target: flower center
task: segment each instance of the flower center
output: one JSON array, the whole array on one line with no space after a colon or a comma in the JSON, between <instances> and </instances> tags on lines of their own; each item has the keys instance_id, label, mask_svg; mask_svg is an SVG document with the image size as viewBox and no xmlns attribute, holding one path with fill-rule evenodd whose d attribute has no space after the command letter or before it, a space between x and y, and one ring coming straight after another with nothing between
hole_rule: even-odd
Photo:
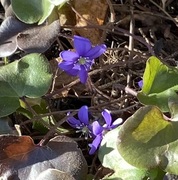
<instances>
[{"instance_id":1,"label":"flower center","mask_svg":"<svg viewBox=\"0 0 178 180\"><path fill-rule=\"evenodd\" d=\"M90 132L87 126L83 125L77 128L79 129L75 132L78 133L82 133L81 136L84 135L85 139L88 139L89 135L90 137Z\"/></svg>"},{"instance_id":2,"label":"flower center","mask_svg":"<svg viewBox=\"0 0 178 180\"><path fill-rule=\"evenodd\" d=\"M87 59L83 57L80 57L79 62L79 64L84 65L85 64Z\"/></svg>"}]
</instances>

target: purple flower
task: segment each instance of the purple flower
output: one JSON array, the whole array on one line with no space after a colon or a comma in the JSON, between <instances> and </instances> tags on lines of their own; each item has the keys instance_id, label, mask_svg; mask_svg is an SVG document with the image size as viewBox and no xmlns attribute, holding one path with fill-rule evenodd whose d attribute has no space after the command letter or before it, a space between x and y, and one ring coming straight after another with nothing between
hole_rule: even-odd
<instances>
[{"instance_id":1,"label":"purple flower","mask_svg":"<svg viewBox=\"0 0 178 180\"><path fill-rule=\"evenodd\" d=\"M76 52L68 51L62 51L60 54L60 56L63 60L58 66L69 74L73 76L79 76L80 80L82 83L86 83L88 75L88 71L90 70L95 58L99 57L101 55L105 52L107 47L103 44L92 47L92 45L89 39L82 37L78 36L74 36L74 45Z\"/></svg>"},{"instance_id":2,"label":"purple flower","mask_svg":"<svg viewBox=\"0 0 178 180\"><path fill-rule=\"evenodd\" d=\"M90 144L89 145L91 149L90 148L89 155L94 154L95 150L96 151L100 144L104 134L108 131L109 131L119 126L123 121L121 118L119 118L112 123L112 118L110 113L107 109L104 109L103 113L102 111L102 115L106 123L102 126L97 122L99 121L94 121L92 124L92 132L95 137L92 143Z\"/></svg>"},{"instance_id":3,"label":"purple flower","mask_svg":"<svg viewBox=\"0 0 178 180\"><path fill-rule=\"evenodd\" d=\"M94 139L92 143L90 144L89 145L91 149L90 149L89 153L90 155L94 154L97 149L99 146L103 137L103 133L104 129L98 122L99 121L94 121L92 124L92 132L95 138Z\"/></svg>"},{"instance_id":4,"label":"purple flower","mask_svg":"<svg viewBox=\"0 0 178 180\"><path fill-rule=\"evenodd\" d=\"M78 115L78 119L77 119L73 117L69 117L67 120L68 124L72 127L78 129L77 133L78 132L81 132L87 136L85 137L87 137L91 128L91 125L89 123L88 111L88 107L86 106L82 106L79 110Z\"/></svg>"},{"instance_id":5,"label":"purple flower","mask_svg":"<svg viewBox=\"0 0 178 180\"><path fill-rule=\"evenodd\" d=\"M86 140L88 136L93 138L94 139L92 143L90 144L89 145L91 149L90 148L89 154L94 154L95 152L98 148L102 140L105 133L119 126L123 121L121 118L119 118L112 123L112 118L110 112L106 109L104 109L102 113L101 113L105 121L105 125L101 126L98 121L94 121L91 125L89 122L88 107L86 106L82 106L79 110L78 115L78 119L77 119L73 117L68 117L67 121L71 127L78 129L77 132L83 132L81 133L86 135L85 136Z\"/></svg>"},{"instance_id":6,"label":"purple flower","mask_svg":"<svg viewBox=\"0 0 178 180\"><path fill-rule=\"evenodd\" d=\"M141 80L138 82L138 85L141 89L143 86L143 80Z\"/></svg>"},{"instance_id":7,"label":"purple flower","mask_svg":"<svg viewBox=\"0 0 178 180\"><path fill-rule=\"evenodd\" d=\"M104 129L107 130L111 130L119 126L123 121L121 118L116 119L112 124L112 118L110 113L111 112L106 109L104 109L102 113L102 115L106 123L106 124L103 125Z\"/></svg>"}]
</instances>

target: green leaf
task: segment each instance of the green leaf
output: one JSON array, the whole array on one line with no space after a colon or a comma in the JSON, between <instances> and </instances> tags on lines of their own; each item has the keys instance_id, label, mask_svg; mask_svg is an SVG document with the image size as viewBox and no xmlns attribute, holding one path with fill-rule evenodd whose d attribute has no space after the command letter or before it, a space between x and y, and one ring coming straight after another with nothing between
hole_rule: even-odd
<instances>
[{"instance_id":1,"label":"green leaf","mask_svg":"<svg viewBox=\"0 0 178 180\"><path fill-rule=\"evenodd\" d=\"M34 129L40 132L40 134L46 134L48 132L48 128L53 125L54 125L53 116L47 116L45 117L44 117L33 122L33 129ZM42 114L49 113L49 111L48 106L46 101L42 99L40 104L38 106L37 104L32 107L37 114ZM47 127L45 125L46 123Z\"/></svg>"},{"instance_id":2,"label":"green leaf","mask_svg":"<svg viewBox=\"0 0 178 180\"><path fill-rule=\"evenodd\" d=\"M38 24L42 24L45 20L51 13L54 7L54 5L47 0L15 0L11 0L12 7L15 14L20 20L26 23L31 24L38 22L40 23Z\"/></svg>"},{"instance_id":3,"label":"green leaf","mask_svg":"<svg viewBox=\"0 0 178 180\"><path fill-rule=\"evenodd\" d=\"M43 12L41 17L38 23L38 24L42 24L48 17L48 15L49 17L52 12L55 6L47 0L42 0L42 8Z\"/></svg>"},{"instance_id":4,"label":"green leaf","mask_svg":"<svg viewBox=\"0 0 178 180\"><path fill-rule=\"evenodd\" d=\"M122 157L130 164L138 168L143 168L150 169L159 168L174 174L178 174L178 133L178 122L175 122L167 120L160 110L155 106L148 106L141 108L122 125L119 132L118 145L118 149Z\"/></svg>"},{"instance_id":5,"label":"green leaf","mask_svg":"<svg viewBox=\"0 0 178 180\"><path fill-rule=\"evenodd\" d=\"M147 170L143 169L139 169L131 165L125 161L119 153L117 149L117 141L118 133L120 128L117 128L107 133L104 137L101 143L101 145L99 151L99 158L103 166L111 169L115 171L110 177L107 177L107 179L116 179L131 180L129 179L136 180L142 180L147 174Z\"/></svg>"},{"instance_id":6,"label":"green leaf","mask_svg":"<svg viewBox=\"0 0 178 180\"><path fill-rule=\"evenodd\" d=\"M18 97L5 97L7 96L4 97L0 97L0 117L6 116L14 112L20 105ZM0 86L2 87L4 86L1 86L1 82L0 81ZM0 96L1 96L1 92L0 91Z\"/></svg>"},{"instance_id":7,"label":"green leaf","mask_svg":"<svg viewBox=\"0 0 178 180\"><path fill-rule=\"evenodd\" d=\"M25 98L25 100L28 104L36 113L36 114L40 115L42 114L49 113L49 111L47 107L47 104L45 100L41 98L32 98L34 99ZM48 127L49 129L50 125L54 124L52 117L53 116L48 116L40 118L39 118L34 121L33 120L33 124L32 128L36 130L42 134L46 134L48 131ZM32 113L23 101L20 100L20 103L21 107L17 109L17 112L23 115L29 119L31 119L35 116Z\"/></svg>"},{"instance_id":8,"label":"green leaf","mask_svg":"<svg viewBox=\"0 0 178 180\"><path fill-rule=\"evenodd\" d=\"M12 113L13 112L20 106L19 98L25 96L29 97L30 98L35 98L43 96L48 90L51 84L52 76L48 60L43 56L44 55L33 53L35 54L30 54L17 61L15 61L7 65L0 67L0 100L1 98L0 105L0 117L5 116Z\"/></svg>"},{"instance_id":9,"label":"green leaf","mask_svg":"<svg viewBox=\"0 0 178 180\"><path fill-rule=\"evenodd\" d=\"M158 59L153 56L148 59L148 60L146 64L146 68L143 77L143 84L142 91L138 93L137 97L141 103L149 105L155 105L159 107L162 111L167 112L169 111L168 102L168 98L172 97L173 99L176 95L175 92L178 91L178 70L177 68L168 66L164 64Z\"/></svg>"},{"instance_id":10,"label":"green leaf","mask_svg":"<svg viewBox=\"0 0 178 180\"><path fill-rule=\"evenodd\" d=\"M14 134L13 130L12 129L9 125L9 124L11 121L12 120L8 117L2 117L4 118L0 118L0 135L5 134Z\"/></svg>"},{"instance_id":11,"label":"green leaf","mask_svg":"<svg viewBox=\"0 0 178 180\"><path fill-rule=\"evenodd\" d=\"M171 120L174 121L178 121L178 97L176 93L177 98L176 96L175 98L170 97L168 100L168 105L170 110L171 116Z\"/></svg>"}]
</instances>

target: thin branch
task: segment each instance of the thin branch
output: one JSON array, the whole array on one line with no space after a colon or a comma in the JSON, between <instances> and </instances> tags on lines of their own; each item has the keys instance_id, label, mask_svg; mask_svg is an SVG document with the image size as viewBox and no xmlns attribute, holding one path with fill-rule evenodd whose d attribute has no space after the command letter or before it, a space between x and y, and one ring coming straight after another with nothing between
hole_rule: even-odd
<instances>
[{"instance_id":1,"label":"thin branch","mask_svg":"<svg viewBox=\"0 0 178 180\"><path fill-rule=\"evenodd\" d=\"M135 23L133 9L133 0L130 0L130 5L131 3L130 8L130 16L131 14L130 18L131 16L130 23L130 32L129 30L130 34L134 34ZM129 52L130 50L129 56L129 60L132 60L133 58L133 53L132 53L134 45L134 40L133 36L129 36Z\"/></svg>"},{"instance_id":2,"label":"thin branch","mask_svg":"<svg viewBox=\"0 0 178 180\"><path fill-rule=\"evenodd\" d=\"M178 23L176 22L174 18L170 17L172 16L168 14L170 13L168 13L161 7L156 3L154 1L150 0L149 0L150 2L160 9L163 13L167 15L170 19L171 20L174 22L177 27L178 27Z\"/></svg>"},{"instance_id":3,"label":"thin branch","mask_svg":"<svg viewBox=\"0 0 178 180\"><path fill-rule=\"evenodd\" d=\"M108 4L110 11L110 22L113 23L115 22L115 12L113 6L113 5L110 0L106 0Z\"/></svg>"},{"instance_id":4,"label":"thin branch","mask_svg":"<svg viewBox=\"0 0 178 180\"><path fill-rule=\"evenodd\" d=\"M91 24L93 25L91 26L92 25L88 26L79 26L81 27L77 26L79 27L69 26L62 26L62 28L80 29L87 28L97 28L103 30L107 30L107 31L117 35L117 34L120 35L119 31L120 32L123 33L124 36L133 36L133 38L143 44L148 48L149 52L151 55L155 55L155 54L151 46L149 46L151 45L146 43L148 42L144 42L146 41L140 36L139 36L132 34L127 30L117 27L112 26L111 24L107 25L102 25L104 26L98 25Z\"/></svg>"},{"instance_id":5,"label":"thin branch","mask_svg":"<svg viewBox=\"0 0 178 180\"><path fill-rule=\"evenodd\" d=\"M77 112L73 112L68 116L66 116L55 124L56 125L52 126L48 132L40 142L39 145L41 146L45 146L54 135L56 133L60 134L60 131L56 129L59 127L65 122L66 122L67 118L74 116Z\"/></svg>"}]
</instances>

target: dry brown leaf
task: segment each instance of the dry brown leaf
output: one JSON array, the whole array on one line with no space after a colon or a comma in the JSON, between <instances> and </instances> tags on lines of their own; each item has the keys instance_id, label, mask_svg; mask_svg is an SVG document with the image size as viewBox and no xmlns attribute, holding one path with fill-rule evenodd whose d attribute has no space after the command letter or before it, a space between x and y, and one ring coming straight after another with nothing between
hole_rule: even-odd
<instances>
[{"instance_id":1,"label":"dry brown leaf","mask_svg":"<svg viewBox=\"0 0 178 180\"><path fill-rule=\"evenodd\" d=\"M23 154L29 152L34 148L35 144L34 144L32 139L28 136L16 136L11 135L7 136L1 136L1 143L3 143L3 153L5 153L3 157L1 152L0 155L1 153L1 158L0 160L8 158L18 158L18 155Z\"/></svg>"},{"instance_id":2,"label":"dry brown leaf","mask_svg":"<svg viewBox=\"0 0 178 180\"><path fill-rule=\"evenodd\" d=\"M73 32L74 35L79 35L90 39L93 45L100 44L101 42L102 31L96 26L98 26L103 25L108 7L106 0L75 0L71 1L71 5L67 4L67 3L59 9L59 19L61 26L67 25L79 27L90 26L89 28L74 28L72 32ZM76 12L76 14L72 9L73 6Z\"/></svg>"},{"instance_id":3,"label":"dry brown leaf","mask_svg":"<svg viewBox=\"0 0 178 180\"><path fill-rule=\"evenodd\" d=\"M80 14L80 16L76 14L76 27L80 27L89 25L88 22L94 25L103 25L106 14L106 13L108 6L106 0L85 0L77 1L79 0L74 0L74 7L76 11ZM100 44L101 35L102 32L97 28L81 28L83 29L78 29L73 32L73 33L90 39L93 44Z\"/></svg>"},{"instance_id":4,"label":"dry brown leaf","mask_svg":"<svg viewBox=\"0 0 178 180\"><path fill-rule=\"evenodd\" d=\"M66 3L66 4L63 5L62 8L59 9L59 18L60 24L61 26L65 25L69 25L74 26L76 23L76 18L75 14L72 10L71 6L70 5Z\"/></svg>"},{"instance_id":5,"label":"dry brown leaf","mask_svg":"<svg viewBox=\"0 0 178 180\"><path fill-rule=\"evenodd\" d=\"M68 137L64 136L57 136L50 140L45 146L41 145L35 145L33 139L29 136L24 136L4 135L0 135L0 143L1 147L0 152L0 179L12 179L29 180L36 179L39 174L45 171L51 167L55 169L63 172L71 176L67 177L73 177L76 179L85 180L87 173L87 164L85 159L81 151L78 147L76 142ZM69 178L71 180L74 178Z\"/></svg>"}]
</instances>

